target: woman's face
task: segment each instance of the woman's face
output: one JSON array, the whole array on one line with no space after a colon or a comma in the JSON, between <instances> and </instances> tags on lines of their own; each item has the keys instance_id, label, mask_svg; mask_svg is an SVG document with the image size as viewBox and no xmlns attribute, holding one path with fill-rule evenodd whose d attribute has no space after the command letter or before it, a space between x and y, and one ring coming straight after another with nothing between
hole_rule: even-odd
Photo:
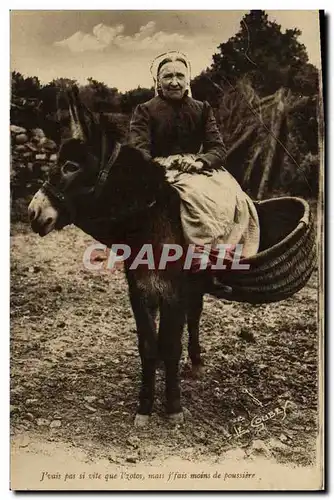
<instances>
[{"instance_id":1,"label":"woman's face","mask_svg":"<svg viewBox=\"0 0 334 500\"><path fill-rule=\"evenodd\" d=\"M178 100L182 98L185 92L187 84L187 69L183 63L179 61L166 63L159 72L158 79L162 92L165 98L173 100Z\"/></svg>"}]
</instances>

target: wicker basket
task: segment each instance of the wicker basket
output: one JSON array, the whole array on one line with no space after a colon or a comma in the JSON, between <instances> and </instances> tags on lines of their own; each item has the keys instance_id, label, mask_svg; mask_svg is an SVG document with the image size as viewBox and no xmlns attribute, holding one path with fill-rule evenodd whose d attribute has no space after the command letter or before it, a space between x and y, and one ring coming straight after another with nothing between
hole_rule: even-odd
<instances>
[{"instance_id":1,"label":"wicker basket","mask_svg":"<svg viewBox=\"0 0 334 500\"><path fill-rule=\"evenodd\" d=\"M216 297L234 301L254 303L258 304L274 302L288 298L305 286L311 275L316 263L316 232L309 204L300 198L288 197L281 197L254 203L258 212L260 224L260 244L259 251L255 256L240 260L240 264L249 264L250 268L246 271L238 270L223 271L219 281L222 280L222 284L213 283L208 293Z\"/></svg>"}]
</instances>

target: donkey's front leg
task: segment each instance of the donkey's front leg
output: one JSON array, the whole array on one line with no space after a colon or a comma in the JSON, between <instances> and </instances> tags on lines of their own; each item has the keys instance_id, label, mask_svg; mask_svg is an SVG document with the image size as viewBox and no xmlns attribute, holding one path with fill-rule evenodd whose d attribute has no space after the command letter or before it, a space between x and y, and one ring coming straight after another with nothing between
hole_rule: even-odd
<instances>
[{"instance_id":1,"label":"donkey's front leg","mask_svg":"<svg viewBox=\"0 0 334 500\"><path fill-rule=\"evenodd\" d=\"M139 397L139 404L135 421L135 426L143 426L148 422L148 418L152 411L154 401L155 383L155 376L158 354L156 328L155 321L156 305L153 300L147 297L136 288L130 286L130 299L136 323L138 339L139 351L141 359L142 368L141 379L141 385Z\"/></svg>"},{"instance_id":2,"label":"donkey's front leg","mask_svg":"<svg viewBox=\"0 0 334 500\"><path fill-rule=\"evenodd\" d=\"M171 301L163 300L160 309L159 346L159 354L165 365L166 377L166 411L172 421L179 422L183 421L183 416L180 398L179 364L182 350L182 334L185 321L185 307L182 297L174 297Z\"/></svg>"}]
</instances>

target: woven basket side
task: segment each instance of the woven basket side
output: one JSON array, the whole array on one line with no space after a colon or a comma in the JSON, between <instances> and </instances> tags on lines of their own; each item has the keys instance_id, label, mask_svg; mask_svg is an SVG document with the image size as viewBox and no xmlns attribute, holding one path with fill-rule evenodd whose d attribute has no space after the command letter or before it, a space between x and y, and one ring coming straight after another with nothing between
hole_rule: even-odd
<instances>
[{"instance_id":1,"label":"woven basket side","mask_svg":"<svg viewBox=\"0 0 334 500\"><path fill-rule=\"evenodd\" d=\"M212 288L206 292L218 298L230 301L245 302L252 304L263 304L276 302L287 299L302 289L310 278L316 264L316 253L314 250L313 257L313 261L310 266L306 267L304 275L300 275L299 278L291 283L285 283L283 288L276 290L271 289L270 291L261 292L253 290L248 290L242 287L233 288L228 286L220 288L221 289Z\"/></svg>"},{"instance_id":2,"label":"woven basket side","mask_svg":"<svg viewBox=\"0 0 334 500\"><path fill-rule=\"evenodd\" d=\"M273 208L279 206L281 212L283 212L294 207L297 213L300 218L294 217L294 224L291 223L291 230L288 234L284 234L281 240L264 250L249 258L240 260L240 263L248 263L252 266L264 261L273 256L281 254L281 250L286 245L290 246L292 241L300 239L300 232L305 231L305 226L308 227L310 223L310 210L308 205L305 201L298 198L277 198L279 199L268 200L261 202L262 210L269 208L273 213ZM261 227L261 218L260 221L260 233L264 231Z\"/></svg>"},{"instance_id":3,"label":"woven basket side","mask_svg":"<svg viewBox=\"0 0 334 500\"><path fill-rule=\"evenodd\" d=\"M283 240L266 249L255 256L248 259L242 259L239 263L250 263L251 268L247 271L227 271L225 275L221 274L225 286L213 288L209 293L217 297L228 300L255 303L267 303L279 301L288 298L305 286L311 275L316 264L316 252L317 246L315 225L308 204L303 200L296 198L283 198L261 202L263 211L268 208L277 215L283 210L296 208L294 227L292 223L293 217L289 218L289 227L290 233L286 236L285 231L288 226L285 219L284 225ZM283 219L280 215L278 218Z\"/></svg>"},{"instance_id":4,"label":"woven basket side","mask_svg":"<svg viewBox=\"0 0 334 500\"><path fill-rule=\"evenodd\" d=\"M314 258L316 247L315 243L311 248L302 249L296 258L292 261L288 263L286 262L283 268L283 271L281 275L273 275L269 283L256 283L246 286L242 285L234 286L233 289L242 288L245 293L273 293L277 291L293 287L293 283L305 278L305 274L309 269L314 270Z\"/></svg>"},{"instance_id":5,"label":"woven basket side","mask_svg":"<svg viewBox=\"0 0 334 500\"><path fill-rule=\"evenodd\" d=\"M258 266L253 266L248 270L243 271L233 270L226 274L226 281L231 284L248 286L247 284L253 285L269 284L281 279L285 274L289 273L291 268L298 266L300 260L307 258L307 252L311 252L312 247L315 241L315 237L313 225L311 225L301 234L299 240L293 241L290 247L281 248L281 253L278 255L273 255L270 259L260 262Z\"/></svg>"},{"instance_id":6,"label":"woven basket side","mask_svg":"<svg viewBox=\"0 0 334 500\"><path fill-rule=\"evenodd\" d=\"M259 253L268 249L281 242L297 227L305 212L305 207L298 199L292 198L280 198L258 203L256 206L259 218L260 226L260 242Z\"/></svg>"}]
</instances>

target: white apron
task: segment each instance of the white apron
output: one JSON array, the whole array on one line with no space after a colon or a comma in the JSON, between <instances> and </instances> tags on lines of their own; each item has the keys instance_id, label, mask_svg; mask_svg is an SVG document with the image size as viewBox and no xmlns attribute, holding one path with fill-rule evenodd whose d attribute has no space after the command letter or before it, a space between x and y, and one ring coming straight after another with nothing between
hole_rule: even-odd
<instances>
[{"instance_id":1,"label":"white apron","mask_svg":"<svg viewBox=\"0 0 334 500\"><path fill-rule=\"evenodd\" d=\"M252 201L229 172L223 170L213 171L211 175L196 173L182 173L172 170L165 172L170 183L179 193L181 200L181 220L186 242L195 244L199 246L223 244L242 244L242 257L248 257L257 253L259 245L260 233L259 222L256 209Z\"/></svg>"}]
</instances>

